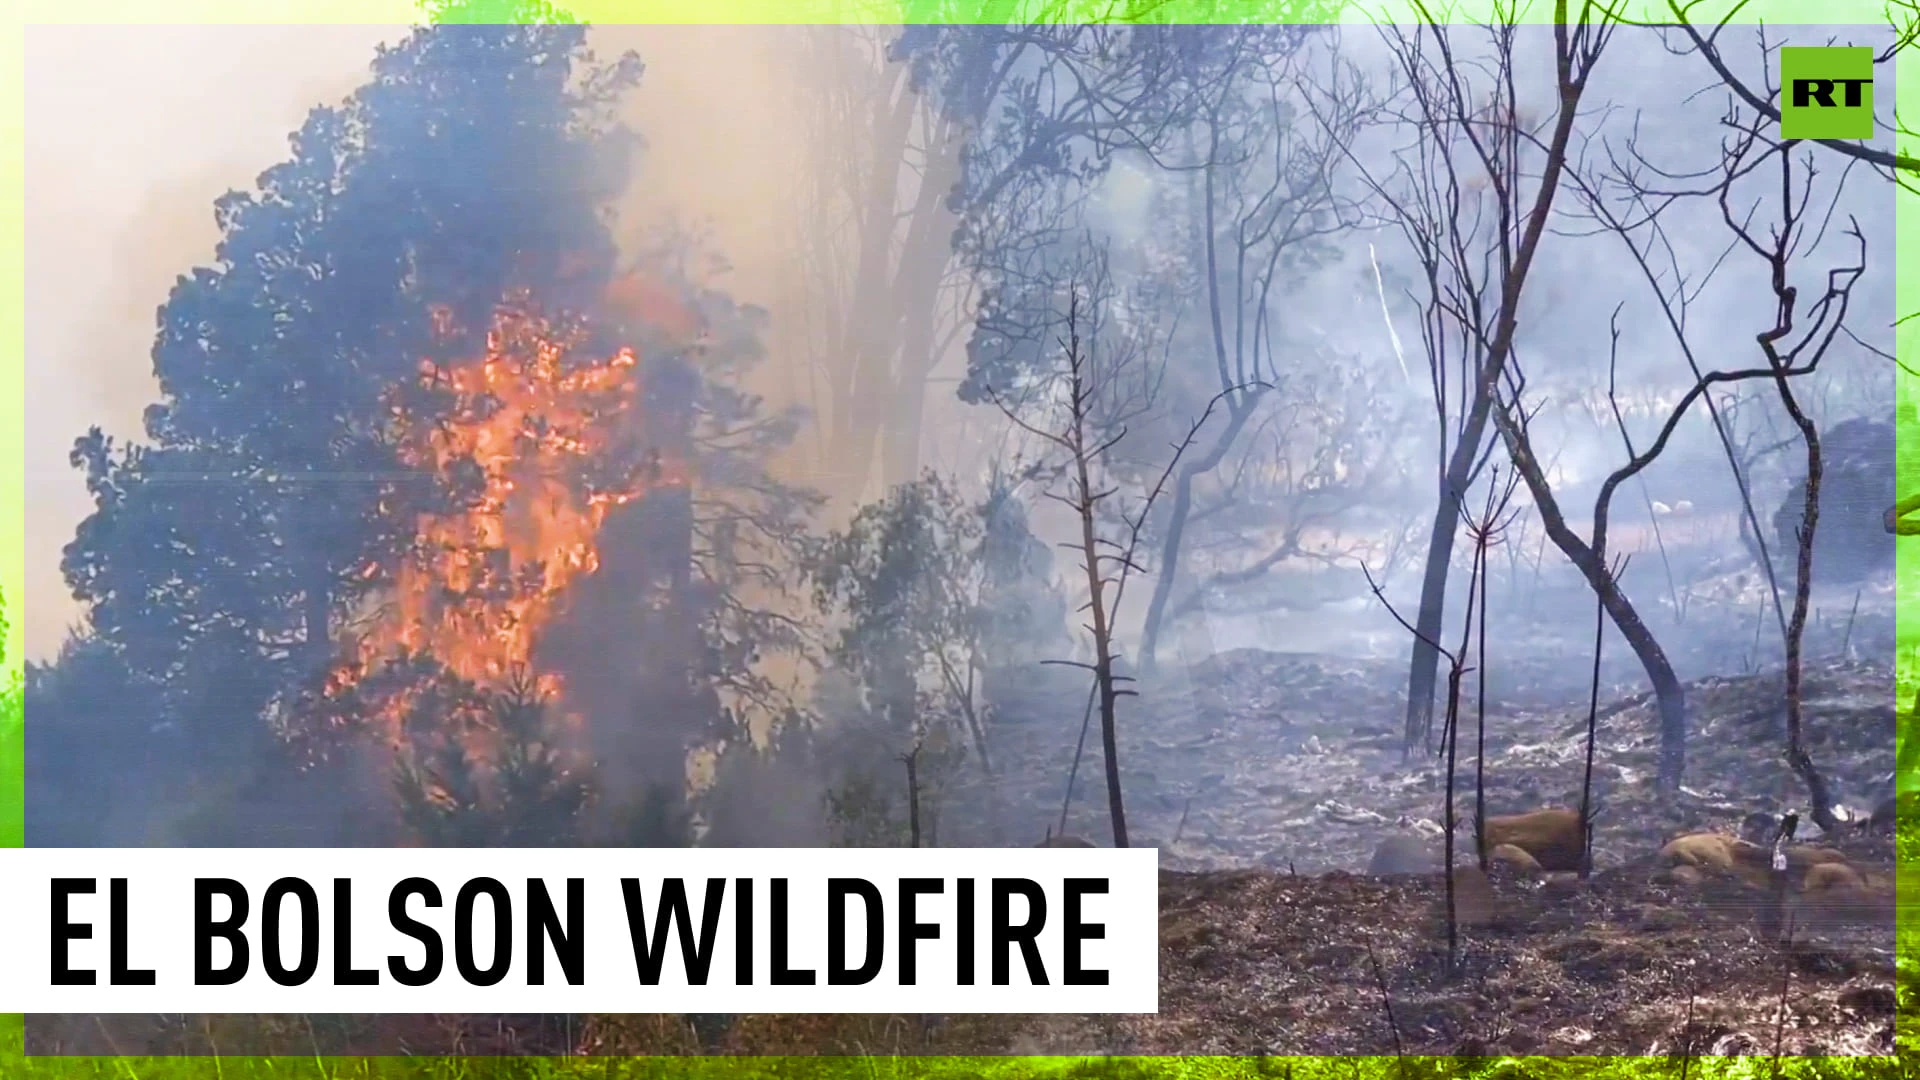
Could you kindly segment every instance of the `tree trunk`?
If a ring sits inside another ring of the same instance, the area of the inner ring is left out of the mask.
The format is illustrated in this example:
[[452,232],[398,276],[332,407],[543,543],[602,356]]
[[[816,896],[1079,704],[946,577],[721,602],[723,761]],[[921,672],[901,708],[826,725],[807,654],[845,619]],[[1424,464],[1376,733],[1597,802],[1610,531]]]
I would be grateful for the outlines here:
[[1115,848],[1129,847],[1117,750],[1116,722],[1117,702],[1112,657],[1112,632],[1104,590],[1107,581],[1101,571],[1102,547],[1095,528],[1095,492],[1092,482],[1088,448],[1085,441],[1085,393],[1081,370],[1076,366],[1072,381],[1074,420],[1073,448],[1078,486],[1076,502],[1081,522],[1081,544],[1089,591],[1089,610],[1095,650],[1094,666],[1101,711],[1101,732],[1113,839]]
[[1526,483],[1549,539],[1580,571],[1643,666],[1654,690],[1661,719],[1661,749],[1657,775],[1658,791],[1669,795],[1677,791],[1683,776],[1687,730],[1685,692],[1668,658],[1605,564],[1605,502],[1596,507],[1595,539],[1591,545],[1570,530],[1523,431],[1505,414],[1503,405],[1498,425],[1513,464]]
[[903,757],[908,781],[910,846],[914,848],[921,848],[921,815],[920,792],[917,769],[919,748],[917,746]]
[[1139,661],[1142,676],[1150,676],[1154,672],[1158,638],[1166,615],[1166,609],[1177,578],[1186,524],[1191,513],[1193,483],[1197,478],[1210,472],[1220,464],[1251,416],[1259,398],[1259,391],[1244,392],[1231,404],[1228,422],[1206,456],[1179,470],[1175,483],[1174,500],[1170,512],[1153,594],[1143,627]]
[[[1481,443],[1512,348],[1520,300],[1564,170],[1569,142],[1590,67],[1575,75],[1565,19],[1567,5],[1563,2],[1554,5],[1561,22],[1555,34],[1558,57],[1559,109],[1534,200],[1501,284],[1501,300],[1482,362],[1477,367],[1473,401],[1458,430],[1456,442],[1448,461],[1428,555],[1427,590],[1440,589],[1433,599],[1434,611],[1430,641],[1437,641],[1447,568],[1458,520],[1458,503],[1475,475]],[[1430,729],[1432,690],[1439,657],[1431,647],[1416,639],[1408,705],[1409,728],[1417,718]],[[1424,596],[1420,627],[1426,633],[1426,605]],[[1539,497],[1533,477],[1528,478],[1530,492]]]
[[1664,652],[1631,603],[1589,549],[1587,560],[1574,559],[1590,584],[1599,594],[1608,614],[1641,663],[1653,687],[1660,716],[1661,746],[1657,777],[1659,790],[1669,793],[1677,791],[1684,774],[1687,721],[1684,688]]
[[1142,675],[1152,675],[1156,665],[1157,643],[1169,600],[1177,577],[1185,527],[1191,508],[1193,474],[1183,469],[1177,478],[1154,589],[1144,621],[1139,658]]
[[1402,757],[1411,757],[1416,747],[1430,735],[1439,654],[1435,645],[1443,628],[1447,581],[1459,517],[1460,501],[1457,488],[1443,481],[1429,539],[1409,677]]
[[1801,522],[1798,531],[1794,606],[1784,641],[1787,744],[1788,762],[1807,786],[1812,819],[1830,837],[1840,829],[1833,812],[1831,793],[1805,745],[1803,726],[1803,644],[1809,606],[1823,469],[1820,440],[1816,426],[1799,407],[1783,375],[1776,378],[1782,400],[1803,437],[1807,450],[1807,472]]

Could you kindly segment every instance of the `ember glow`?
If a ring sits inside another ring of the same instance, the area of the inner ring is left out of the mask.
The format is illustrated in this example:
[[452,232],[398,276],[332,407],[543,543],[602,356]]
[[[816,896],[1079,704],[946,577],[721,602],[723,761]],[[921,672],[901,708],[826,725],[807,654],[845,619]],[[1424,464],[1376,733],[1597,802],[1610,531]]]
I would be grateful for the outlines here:
[[[663,457],[647,443],[639,359],[632,347],[595,351],[585,321],[549,318],[525,292],[510,295],[497,309],[482,354],[450,363],[421,360],[416,386],[397,388],[390,411],[399,425],[402,461],[432,477],[446,498],[424,511],[391,494],[382,509],[415,517],[412,540],[394,564],[368,563],[361,574],[380,583],[378,605],[357,633],[321,695],[339,707],[375,674],[405,657],[427,657],[460,680],[483,689],[498,689],[529,673],[540,691],[557,696],[564,692],[558,676],[531,668],[537,638],[563,606],[566,594],[599,568],[598,535],[609,513],[657,489],[690,484],[687,463]],[[382,702],[358,701],[397,733],[409,687]],[[436,333],[449,339],[458,331],[448,310],[434,311]],[[417,417],[404,400],[436,401],[431,422]]]

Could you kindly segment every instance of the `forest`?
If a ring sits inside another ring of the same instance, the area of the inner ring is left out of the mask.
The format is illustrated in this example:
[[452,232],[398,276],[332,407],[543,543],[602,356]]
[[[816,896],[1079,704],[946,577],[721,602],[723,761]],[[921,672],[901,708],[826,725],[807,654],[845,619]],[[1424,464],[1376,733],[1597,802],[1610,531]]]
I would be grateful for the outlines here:
[[[1653,27],[1586,0],[1556,0],[1545,22],[1503,2],[1483,25],[950,25],[747,28],[782,60],[794,129],[766,288],[741,295],[732,254],[700,220],[628,213],[634,196],[701,163],[659,160],[630,106],[650,92],[646,56],[541,4],[517,25],[468,25],[446,10],[375,55],[359,90],[313,109],[252,186],[214,200],[218,250],[178,273],[139,365],[159,385],[140,431],[59,432],[93,508],[65,540],[59,571],[84,617],[25,678],[27,844],[61,846],[1156,846],[1162,869],[1162,1012],[1146,1017],[607,1017],[31,1018],[32,1052],[269,1052],[642,1052],[1888,1054],[1917,975],[1894,963],[1895,823],[1920,704],[1895,563],[1920,487],[1894,465],[1913,420],[1894,284],[1894,197],[1920,170],[1892,116],[1891,65],[1918,33],[1910,3],[1877,28],[1746,27],[1677,0]],[[1782,141],[1777,56],[1782,43],[1869,45],[1886,88],[1872,140]]]

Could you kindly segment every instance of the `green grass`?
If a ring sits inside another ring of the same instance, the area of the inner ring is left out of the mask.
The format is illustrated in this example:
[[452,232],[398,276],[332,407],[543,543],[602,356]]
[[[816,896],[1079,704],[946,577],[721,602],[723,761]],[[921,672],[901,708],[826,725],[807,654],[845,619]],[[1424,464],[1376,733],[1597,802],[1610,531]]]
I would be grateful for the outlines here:
[[0,848],[24,847],[24,795],[23,752],[24,732],[23,695],[17,686],[0,695]]
[[1435,1080],[1457,1077],[1508,1080],[1658,1076],[1707,1080],[1891,1080],[1919,1075],[1914,1065],[1901,1057],[1690,1059],[1664,1058],[1282,1058],[890,1057],[426,1058],[254,1057],[250,1058],[24,1057],[20,1017],[0,1017],[0,1062],[5,1062],[4,1080],[656,1080],[972,1080],[978,1078],[1054,1077],[1063,1080],[1254,1080],[1267,1077],[1307,1080]]

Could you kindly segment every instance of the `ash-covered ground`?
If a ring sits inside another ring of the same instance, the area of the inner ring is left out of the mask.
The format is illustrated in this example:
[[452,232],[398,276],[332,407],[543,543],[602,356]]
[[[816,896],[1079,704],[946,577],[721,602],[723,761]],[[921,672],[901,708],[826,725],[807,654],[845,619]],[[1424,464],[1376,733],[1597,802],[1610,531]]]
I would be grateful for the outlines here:
[[[1699,586],[1697,605],[1662,636],[1687,685],[1691,721],[1685,790],[1670,802],[1654,798],[1658,721],[1637,660],[1609,634],[1596,724],[1595,773],[1610,790],[1591,877],[1491,875],[1490,904],[1455,898],[1463,923],[1449,964],[1443,876],[1366,877],[1373,847],[1393,833],[1434,834],[1442,814],[1444,775],[1434,757],[1402,755],[1406,654],[1390,637],[1327,612],[1286,617],[1291,629],[1258,635],[1302,646],[1290,652],[1236,648],[1188,665],[1167,663],[1120,706],[1119,751],[1132,841],[1161,851],[1160,1012],[1148,1017],[737,1017],[697,1035],[677,1018],[600,1018],[583,1045],[589,1053],[623,1053],[663,1046],[718,1053],[1879,1055],[1893,1052],[1895,999],[1893,911],[1834,921],[1809,908],[1769,931],[1765,898],[1740,886],[1689,887],[1672,881],[1658,852],[1675,835],[1736,828],[1747,813],[1805,807],[1804,785],[1785,765],[1784,689],[1756,576],[1735,574]],[[1489,814],[1565,805],[1583,777],[1592,667],[1592,641],[1522,609],[1501,621],[1488,639],[1485,790]],[[1804,691],[1806,738],[1816,762],[1850,809],[1871,810],[1892,764],[1895,700],[1891,582],[1817,592]],[[1051,668],[1005,695],[995,729],[1001,776],[957,795],[940,823],[940,844],[1031,844],[1056,829],[1087,698],[1073,669]],[[1088,735],[1066,831],[1109,844],[1097,722]],[[1460,830],[1470,830],[1479,685],[1467,677],[1458,767]],[[1806,826],[1802,838],[1838,844],[1855,866],[1892,869],[1893,838],[1861,830],[1839,841]],[[1590,597],[1551,597],[1592,610]],[[997,797],[1000,813],[974,812]]]
[[[1187,663],[1169,657],[1120,704],[1118,742],[1131,840],[1160,848],[1162,868],[1187,872],[1263,867],[1302,874],[1363,870],[1378,840],[1398,829],[1432,833],[1442,818],[1444,759],[1402,752],[1407,669],[1405,645],[1374,628],[1341,634],[1339,613],[1287,618],[1291,641],[1323,649],[1234,649]],[[1669,804],[1652,798],[1659,737],[1655,705],[1640,664],[1609,626],[1604,650],[1593,763],[1597,782],[1609,788],[1608,809],[1596,829],[1597,867],[1635,859],[1681,830],[1734,824],[1751,811],[1805,810],[1805,788],[1786,765],[1785,700],[1772,612],[1758,608],[1763,584],[1749,573],[1715,583],[1725,600],[1698,604],[1660,640],[1686,684],[1690,722],[1685,786]],[[1585,640],[1524,611],[1494,622],[1487,641],[1484,781],[1488,814],[1508,814],[1568,803],[1584,772],[1593,657],[1591,622]],[[1884,795],[1894,751],[1893,599],[1890,579],[1815,594],[1820,617],[1809,622],[1803,695],[1809,751],[1841,801],[1864,814]],[[1088,699],[1084,679],[1072,668],[1050,667],[1004,692],[993,735],[1004,770],[997,780],[999,815],[987,814],[989,781],[971,776],[941,826],[941,844],[1035,843],[1058,828]],[[1065,831],[1110,844],[1097,714],[1088,729]],[[1457,814],[1471,815],[1479,728],[1479,672],[1463,681],[1456,773]]]
[[[1720,609],[1704,601],[1688,615],[1694,629],[1662,635],[1687,683],[1690,720],[1686,785],[1676,800],[1656,800],[1652,783],[1659,742],[1655,707],[1633,655],[1609,635],[1596,726],[1595,773],[1611,792],[1597,829],[1594,877],[1492,875],[1490,904],[1462,901],[1455,961],[1448,963],[1442,876],[1367,877],[1363,871],[1383,836],[1437,833],[1445,778],[1435,757],[1402,755],[1405,652],[1375,630],[1340,633],[1338,619],[1299,620],[1296,644],[1322,643],[1326,651],[1233,649],[1189,665],[1170,661],[1121,706],[1118,744],[1133,842],[1161,852],[1160,1011],[1155,1016],[311,1017],[291,1026],[268,1018],[107,1018],[117,1052],[230,1052],[712,1054],[1233,1054],[1880,1055],[1894,1050],[1894,919],[1815,920],[1768,933],[1757,894],[1671,882],[1658,851],[1683,832],[1734,829],[1749,812],[1805,807],[1804,785],[1786,768],[1783,679],[1776,659],[1753,645],[1771,630],[1750,581],[1728,582]],[[1542,623],[1517,634],[1510,619],[1488,641],[1485,791],[1489,815],[1565,805],[1582,780],[1592,661],[1591,640]],[[1811,754],[1847,806],[1865,812],[1882,796],[1894,749],[1893,615],[1890,582],[1818,595],[1823,615],[1809,628],[1804,720]],[[1000,775],[961,786],[940,815],[939,845],[1030,845],[1056,828],[1087,698],[1081,674],[1051,666],[1002,693],[994,733]],[[1096,718],[1081,765],[1067,831],[1109,844]],[[1456,789],[1463,845],[1471,824],[1479,684],[1466,678]],[[98,1051],[105,1029],[28,1025],[40,1053]],[[1893,838],[1865,831],[1836,842],[1858,866],[1893,867]]]
[[[1806,809],[1805,787],[1786,764],[1784,675],[1753,629],[1759,580],[1721,581],[1721,601],[1692,611],[1693,627],[1663,635],[1688,691],[1687,781],[1677,799],[1655,798],[1658,715],[1636,659],[1610,634],[1597,712],[1593,773],[1610,794],[1596,833],[1592,880],[1494,878],[1494,909],[1460,932],[1456,968],[1447,970],[1442,877],[1364,877],[1374,846],[1394,833],[1439,834],[1445,779],[1440,758],[1403,754],[1405,653],[1374,657],[1242,649],[1163,669],[1121,707],[1120,753],[1132,842],[1158,847],[1163,868],[1161,1014],[1150,1018],[1034,1020],[1015,1036],[994,1035],[1000,1025],[963,1023],[931,1038],[949,1045],[1092,1053],[1228,1053],[1879,1054],[1893,1049],[1893,916],[1790,927],[1785,937],[1762,931],[1759,896],[1672,884],[1658,852],[1673,837],[1701,830],[1734,830],[1748,813]],[[1542,626],[1488,638],[1484,785],[1488,815],[1575,805],[1584,769],[1592,668],[1592,644]],[[1887,795],[1894,745],[1893,608],[1889,581],[1817,594],[1803,689],[1806,739],[1814,760],[1847,808],[1863,816]],[[1033,843],[1058,826],[1078,723],[1001,724],[1002,842]],[[1095,719],[1066,831],[1110,844]],[[1474,797],[1479,688],[1472,673],[1465,679],[1455,788],[1464,861]],[[1893,868],[1891,836],[1824,837],[1808,825],[1802,838],[1838,845],[1856,865]],[[1029,686],[1034,716],[1084,715],[1084,689]],[[949,822],[949,843],[987,842],[997,824],[980,817]],[[1324,629],[1322,639],[1359,653],[1367,642]]]

